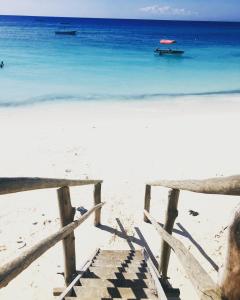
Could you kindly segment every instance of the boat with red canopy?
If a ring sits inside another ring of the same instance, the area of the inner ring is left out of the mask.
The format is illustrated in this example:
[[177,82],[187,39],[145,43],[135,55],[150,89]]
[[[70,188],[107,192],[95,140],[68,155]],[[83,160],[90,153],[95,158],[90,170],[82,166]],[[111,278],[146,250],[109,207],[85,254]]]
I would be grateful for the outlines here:
[[[160,55],[169,54],[176,55],[180,55],[184,53],[184,51],[180,50],[168,49],[164,49],[156,48],[154,52],[155,54]],[[176,42],[176,40],[162,39],[160,40],[160,44],[168,45],[175,44]]]
[[165,40],[167,39],[162,39],[161,41],[160,39],[160,44],[167,44],[167,45],[176,43],[176,41],[174,40],[167,40],[169,39]]

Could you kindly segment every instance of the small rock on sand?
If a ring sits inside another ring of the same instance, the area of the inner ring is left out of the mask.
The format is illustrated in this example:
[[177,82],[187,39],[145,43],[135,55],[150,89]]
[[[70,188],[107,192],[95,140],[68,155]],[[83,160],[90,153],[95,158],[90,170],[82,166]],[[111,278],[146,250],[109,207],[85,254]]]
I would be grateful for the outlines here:
[[189,210],[189,214],[193,216],[198,216],[200,214],[198,212],[191,210]]

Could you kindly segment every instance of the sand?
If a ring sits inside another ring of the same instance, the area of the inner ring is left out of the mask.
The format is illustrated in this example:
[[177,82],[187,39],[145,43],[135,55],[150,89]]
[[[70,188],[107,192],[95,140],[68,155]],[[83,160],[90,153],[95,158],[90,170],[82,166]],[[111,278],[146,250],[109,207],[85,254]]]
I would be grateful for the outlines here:
[[[139,248],[145,241],[158,259],[159,253],[160,239],[151,225],[142,222],[145,183],[150,180],[161,179],[197,179],[238,174],[240,170],[238,129],[240,128],[240,97],[236,95],[231,97],[226,95],[221,97],[184,98],[161,101],[122,103],[116,102],[65,103],[36,105],[31,107],[0,108],[1,147],[0,166],[0,176],[5,177],[30,176],[81,179],[103,179],[102,197],[107,203],[102,211],[102,223],[107,226],[102,229],[94,228],[92,217],[76,231],[77,264],[79,268],[97,247],[119,249],[134,247]],[[176,222],[174,235],[183,241],[213,278],[217,281],[218,275],[214,268],[222,266],[226,249],[227,229],[232,212],[240,201],[239,197],[211,196],[182,192],[180,196],[179,215]],[[59,220],[56,189],[50,189],[0,196],[0,258],[1,264],[20,254],[41,239],[56,231],[59,227]],[[60,242],[5,288],[0,290],[0,299],[48,300],[53,299],[52,288],[63,286],[63,263],[61,242]],[[170,263],[169,276],[173,286],[181,289],[181,298],[195,300],[197,296],[173,253]],[[153,188],[151,213],[159,222],[163,222],[166,208],[167,188]],[[92,187],[71,188],[72,201],[75,206],[89,208],[93,205]],[[132,243],[123,238],[124,234],[122,226],[131,238]],[[197,211],[199,215],[195,217],[189,214],[189,210]],[[111,228],[115,229],[117,234],[110,234]]]

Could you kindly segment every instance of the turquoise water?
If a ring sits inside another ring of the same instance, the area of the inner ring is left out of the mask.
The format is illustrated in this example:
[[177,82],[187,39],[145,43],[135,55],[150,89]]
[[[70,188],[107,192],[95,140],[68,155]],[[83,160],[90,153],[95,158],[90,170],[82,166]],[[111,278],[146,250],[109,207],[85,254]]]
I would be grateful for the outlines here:
[[[207,94],[240,93],[240,23],[202,22],[153,21],[139,20],[83,19],[34,17],[22,17],[0,16],[0,60],[4,61],[5,67],[0,70],[0,82],[1,86],[0,105],[4,106],[28,104],[47,101],[61,101],[98,100],[161,99],[167,95],[171,96]],[[182,57],[155,56],[153,50],[159,45],[160,38],[177,39],[176,48],[186,51]],[[77,36],[61,36],[55,35],[55,30],[77,30]]]

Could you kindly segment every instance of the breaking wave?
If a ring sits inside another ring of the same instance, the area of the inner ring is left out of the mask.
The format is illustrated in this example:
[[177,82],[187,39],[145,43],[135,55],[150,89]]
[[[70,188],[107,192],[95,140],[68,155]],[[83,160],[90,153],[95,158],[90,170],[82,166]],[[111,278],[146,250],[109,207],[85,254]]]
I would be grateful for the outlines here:
[[68,102],[103,101],[121,101],[154,100],[159,100],[159,101],[170,98],[179,98],[184,97],[199,96],[236,95],[240,94],[240,89],[235,89],[237,90],[215,91],[202,92],[190,93],[165,93],[143,94],[116,95],[107,94],[95,95],[96,94],[88,95],[66,95],[68,94],[62,95],[45,95],[24,99],[20,99],[16,101],[0,101],[0,107],[14,107],[27,106],[39,104],[44,103],[51,103]]

